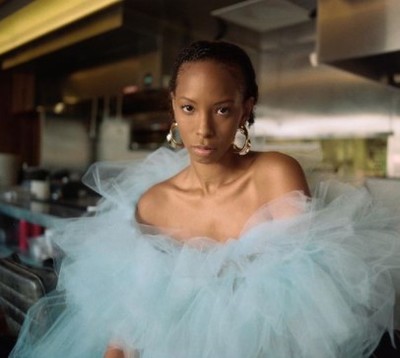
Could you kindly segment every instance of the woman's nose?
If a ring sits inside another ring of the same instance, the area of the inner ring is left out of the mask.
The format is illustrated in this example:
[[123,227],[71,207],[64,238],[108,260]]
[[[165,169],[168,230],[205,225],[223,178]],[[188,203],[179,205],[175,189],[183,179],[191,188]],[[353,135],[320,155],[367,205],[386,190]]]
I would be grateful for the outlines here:
[[212,136],[214,132],[212,123],[212,119],[210,115],[208,114],[203,114],[199,117],[199,121],[197,131],[197,135],[204,137],[208,137]]

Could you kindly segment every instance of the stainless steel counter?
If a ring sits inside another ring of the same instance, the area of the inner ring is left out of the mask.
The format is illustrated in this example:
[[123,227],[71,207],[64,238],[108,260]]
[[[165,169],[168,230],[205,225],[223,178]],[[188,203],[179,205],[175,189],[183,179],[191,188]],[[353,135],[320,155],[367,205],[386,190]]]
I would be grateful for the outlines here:
[[61,228],[70,219],[77,218],[85,214],[94,212],[98,197],[86,197],[78,199],[61,200],[53,201],[43,201],[35,200],[26,189],[19,187],[11,188],[0,188],[0,218],[5,220],[3,224],[8,222],[5,227],[0,227],[0,257],[8,256],[12,253],[16,253],[26,261],[32,264],[40,264],[47,257],[52,257],[54,249],[50,243],[48,237],[42,236],[40,241],[37,236],[35,241],[30,241],[28,235],[25,239],[21,239],[20,231],[20,227],[14,227],[14,222],[21,224],[22,220],[39,226],[45,228],[46,234],[50,232],[52,228]]
[[39,225],[44,227],[49,228],[62,224],[63,219],[79,217],[88,212],[88,209],[93,209],[95,206],[98,198],[89,198],[72,200],[42,201],[36,200],[31,197],[27,193],[20,190],[15,190],[11,189],[7,190],[0,190],[0,213],[19,220],[25,220],[31,223]]

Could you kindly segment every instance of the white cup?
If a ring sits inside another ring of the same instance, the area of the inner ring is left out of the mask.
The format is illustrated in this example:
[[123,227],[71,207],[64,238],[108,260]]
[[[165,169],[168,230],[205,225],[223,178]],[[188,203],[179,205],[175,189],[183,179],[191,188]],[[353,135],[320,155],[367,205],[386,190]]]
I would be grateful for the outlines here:
[[49,183],[48,181],[40,180],[30,180],[30,191],[33,196],[37,199],[42,200],[46,200],[50,198],[50,188]]

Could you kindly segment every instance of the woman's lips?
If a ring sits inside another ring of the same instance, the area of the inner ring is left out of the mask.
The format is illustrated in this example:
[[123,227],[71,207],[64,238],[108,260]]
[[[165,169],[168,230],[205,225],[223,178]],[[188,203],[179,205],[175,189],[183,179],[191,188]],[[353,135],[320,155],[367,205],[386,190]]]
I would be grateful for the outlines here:
[[196,155],[201,156],[207,156],[211,154],[215,149],[215,148],[209,146],[205,146],[199,145],[197,146],[192,146],[193,151]]

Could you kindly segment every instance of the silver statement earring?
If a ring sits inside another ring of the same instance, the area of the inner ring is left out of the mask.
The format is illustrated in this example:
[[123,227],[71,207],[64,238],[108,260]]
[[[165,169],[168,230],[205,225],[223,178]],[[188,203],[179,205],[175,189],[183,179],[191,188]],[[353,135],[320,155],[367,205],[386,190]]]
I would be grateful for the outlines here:
[[250,140],[248,131],[245,125],[241,125],[236,132],[234,141],[232,145],[233,145],[233,149],[236,154],[243,155],[247,155],[251,148],[251,140]]
[[182,148],[184,147],[184,145],[180,137],[179,132],[178,126],[177,122],[173,122],[168,133],[166,137],[166,139],[170,146],[175,149]]

